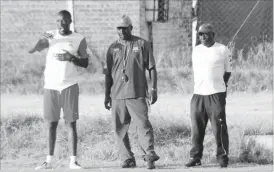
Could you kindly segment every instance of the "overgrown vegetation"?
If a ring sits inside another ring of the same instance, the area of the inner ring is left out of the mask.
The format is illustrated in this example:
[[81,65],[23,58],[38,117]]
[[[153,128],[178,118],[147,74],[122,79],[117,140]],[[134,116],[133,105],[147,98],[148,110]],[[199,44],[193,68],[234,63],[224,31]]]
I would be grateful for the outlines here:
[[[47,148],[47,128],[42,118],[35,114],[11,114],[12,118],[8,116],[1,119],[1,159],[35,158],[42,160],[45,156]],[[83,160],[97,160],[114,161],[118,160],[117,147],[116,149],[114,134],[113,136],[111,117],[106,118],[86,116],[78,122],[78,139],[79,157]],[[189,157],[189,151],[191,147],[190,129],[190,125],[185,118],[179,118],[175,121],[170,118],[163,118],[152,115],[151,121],[154,128],[155,136],[156,150],[163,159],[161,161],[168,163],[175,162],[186,162]],[[254,142],[245,142],[243,137],[251,131],[246,131],[245,126],[233,126],[229,126],[230,136],[230,153],[231,163],[242,162],[264,164],[271,164],[273,161],[272,152]],[[66,127],[62,121],[58,127],[56,148],[55,153],[57,159],[69,159],[69,153]],[[203,161],[207,163],[213,163],[216,161],[215,156],[215,140],[211,133],[211,128],[209,127],[206,132],[206,136],[204,144],[204,156]],[[138,158],[141,156],[141,151],[136,138],[133,138],[136,128],[133,124],[130,129],[130,136],[132,139],[133,150]],[[263,131],[256,134],[273,134],[270,126],[269,131]]]
[[[250,92],[254,93],[268,90],[272,90],[273,84],[273,43],[265,42],[250,48],[247,54],[247,58],[244,58],[242,49],[236,52],[235,51],[237,59],[234,60],[233,68],[234,70],[229,85],[229,92]],[[1,58],[1,93],[20,93],[22,94],[35,93],[39,94],[43,92],[43,74],[45,58],[43,53],[39,58],[30,56],[26,59],[14,58]],[[191,64],[191,47],[185,49],[179,48],[175,51],[169,52],[161,51],[156,54],[157,68],[158,68],[159,92],[163,93],[167,92],[192,93],[193,85],[193,78]],[[103,54],[92,53],[90,60],[90,64],[88,68],[82,70],[81,92],[91,94],[104,94],[104,77],[102,73],[102,63],[104,58]]]

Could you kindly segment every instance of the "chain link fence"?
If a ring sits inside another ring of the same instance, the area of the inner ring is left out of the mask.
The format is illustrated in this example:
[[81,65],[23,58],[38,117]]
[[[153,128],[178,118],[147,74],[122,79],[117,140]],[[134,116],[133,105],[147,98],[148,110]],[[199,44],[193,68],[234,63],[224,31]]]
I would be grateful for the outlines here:
[[199,0],[195,12],[197,16],[197,27],[203,23],[207,23],[208,22],[213,24],[215,28],[216,34],[216,40],[227,45],[232,42],[236,49],[247,49],[250,47],[266,41],[271,42],[273,41],[273,0]]

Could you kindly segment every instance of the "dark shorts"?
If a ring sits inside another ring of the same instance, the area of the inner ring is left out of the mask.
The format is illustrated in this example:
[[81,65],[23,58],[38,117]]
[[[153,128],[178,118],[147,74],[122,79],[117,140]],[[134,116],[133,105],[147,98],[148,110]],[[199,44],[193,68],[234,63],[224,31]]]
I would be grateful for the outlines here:
[[63,109],[64,117],[64,118],[66,122],[71,122],[75,121],[80,118],[79,117],[78,111],[79,93],[79,88],[78,84],[75,84],[61,91],[62,92],[55,90],[49,89],[45,89],[44,92],[44,118],[49,121],[51,122],[58,121],[60,118],[60,114],[61,108]]

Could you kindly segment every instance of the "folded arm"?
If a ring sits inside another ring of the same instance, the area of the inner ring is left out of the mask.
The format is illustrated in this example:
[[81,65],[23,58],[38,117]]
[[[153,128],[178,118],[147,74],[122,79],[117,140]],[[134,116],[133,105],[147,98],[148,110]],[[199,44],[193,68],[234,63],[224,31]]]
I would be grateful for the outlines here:
[[89,62],[88,58],[89,56],[87,52],[87,43],[85,37],[81,42],[79,46],[78,54],[80,55],[80,58],[75,58],[75,57],[70,60],[76,65],[81,67],[86,68],[88,67],[88,62]]
[[83,39],[80,44],[79,46],[78,53],[79,56],[76,56],[72,54],[68,51],[64,49],[63,48],[64,53],[56,54],[56,59],[62,61],[69,61],[73,63],[78,66],[85,68],[87,68],[89,60],[88,59],[89,56],[87,52],[87,44],[85,39]]

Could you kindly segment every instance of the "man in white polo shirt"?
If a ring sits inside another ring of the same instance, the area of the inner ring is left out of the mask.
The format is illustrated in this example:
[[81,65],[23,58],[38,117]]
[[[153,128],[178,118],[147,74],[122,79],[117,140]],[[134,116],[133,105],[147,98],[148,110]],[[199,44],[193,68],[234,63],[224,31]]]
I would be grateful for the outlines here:
[[194,78],[194,94],[191,100],[191,105],[190,109],[191,113],[191,121],[192,125],[191,129],[192,141],[192,147],[190,154],[191,160],[185,165],[189,167],[201,165],[201,160],[203,153],[203,142],[208,119],[210,120],[213,132],[217,145],[216,156],[219,162],[220,167],[227,167],[228,163],[228,158],[229,144],[225,109],[227,84],[231,74],[231,55],[229,50],[225,45],[215,42],[214,39],[215,33],[211,24],[204,24],[199,27],[198,33],[201,44],[196,46],[193,50],[192,59]]
[[71,19],[71,15],[67,10],[63,10],[58,13],[56,21],[59,29],[46,32],[39,40],[35,46],[28,53],[40,52],[48,47],[48,51],[46,59],[46,64],[44,73],[45,77],[44,94],[44,118],[48,121],[49,127],[48,134],[49,132],[49,153],[45,162],[41,165],[35,168],[36,170],[41,169],[47,169],[52,168],[52,157],[53,157],[56,139],[56,131],[59,119],[60,119],[60,110],[63,109],[64,114],[64,118],[68,127],[68,132],[71,154],[69,168],[72,169],[81,169],[81,167],[76,160],[77,144],[77,138],[76,121],[79,119],[78,108],[79,91],[78,82],[79,78],[78,67],[82,67],[86,68],[88,64],[87,44],[85,38],[81,35],[70,30]]

